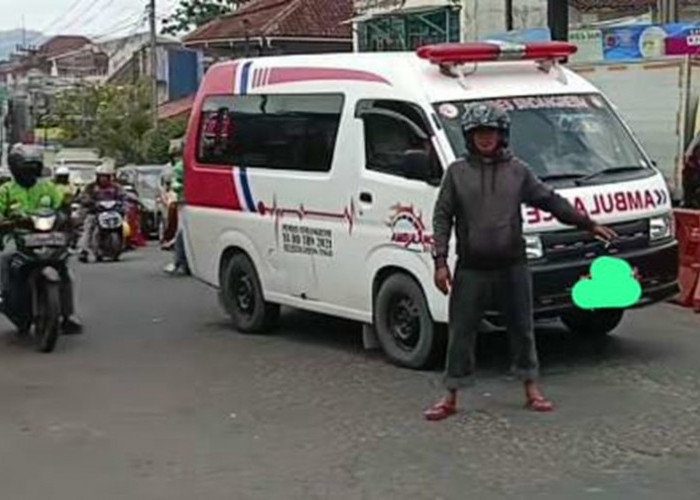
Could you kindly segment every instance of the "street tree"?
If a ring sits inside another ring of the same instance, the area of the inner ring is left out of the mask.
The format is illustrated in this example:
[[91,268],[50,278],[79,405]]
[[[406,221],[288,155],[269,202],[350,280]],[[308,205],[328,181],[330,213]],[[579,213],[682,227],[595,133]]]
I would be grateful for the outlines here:
[[167,160],[168,140],[181,136],[184,132],[185,122],[181,121],[171,124],[165,124],[157,130],[151,130],[150,111],[150,97],[148,85],[144,82],[134,85],[116,85],[86,86],[66,91],[58,96],[53,107],[52,121],[61,129],[64,143],[79,146],[87,146],[97,148],[102,155],[115,158],[119,164],[131,163],[161,163]]
[[165,34],[176,35],[187,32],[203,25],[215,18],[233,11],[251,0],[179,0],[178,5],[173,14],[162,21],[162,32]]

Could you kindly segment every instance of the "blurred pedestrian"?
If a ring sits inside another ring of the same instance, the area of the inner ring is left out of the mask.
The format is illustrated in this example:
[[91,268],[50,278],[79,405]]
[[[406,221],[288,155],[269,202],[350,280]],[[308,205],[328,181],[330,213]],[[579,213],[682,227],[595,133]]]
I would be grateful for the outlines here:
[[684,204],[685,208],[700,209],[700,131],[689,146],[684,156],[684,162],[682,174]]
[[176,234],[174,244],[174,261],[166,266],[165,272],[172,275],[183,274],[190,274],[184,243],[184,236],[182,224],[182,207],[184,203],[184,167],[182,158],[183,148],[182,141],[177,141],[171,148],[171,155],[173,167],[173,175],[172,188],[175,194],[177,200],[174,204],[177,208],[175,215],[177,223]]

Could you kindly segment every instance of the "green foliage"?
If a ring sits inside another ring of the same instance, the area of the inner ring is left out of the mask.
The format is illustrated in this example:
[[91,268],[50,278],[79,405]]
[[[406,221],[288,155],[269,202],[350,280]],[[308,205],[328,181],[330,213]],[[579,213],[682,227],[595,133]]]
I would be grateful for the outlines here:
[[143,148],[142,153],[145,163],[162,164],[169,162],[169,138],[166,132],[162,127],[156,130],[149,130],[143,138]]
[[175,12],[169,17],[163,20],[162,27],[163,34],[177,35],[203,25],[215,18],[228,13],[251,0],[180,0]]
[[163,122],[157,131],[151,129],[151,114],[149,87],[144,82],[136,85],[122,85],[88,86],[64,92],[57,97],[50,120],[63,130],[64,145],[92,147],[97,148],[101,154],[115,159],[118,164],[137,163],[163,163],[167,161],[168,140],[183,136],[186,128],[186,120],[179,119]]

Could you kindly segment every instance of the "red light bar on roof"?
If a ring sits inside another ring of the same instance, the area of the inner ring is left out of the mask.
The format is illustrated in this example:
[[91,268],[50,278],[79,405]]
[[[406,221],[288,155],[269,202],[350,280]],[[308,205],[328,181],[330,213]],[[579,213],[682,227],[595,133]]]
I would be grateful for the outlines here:
[[433,64],[447,65],[452,64],[461,64],[473,62],[484,62],[508,60],[558,60],[565,59],[577,52],[577,46],[567,42],[553,41],[551,42],[536,42],[521,44],[517,44],[501,42],[449,43],[423,46],[417,49],[417,55],[421,58],[429,60]]

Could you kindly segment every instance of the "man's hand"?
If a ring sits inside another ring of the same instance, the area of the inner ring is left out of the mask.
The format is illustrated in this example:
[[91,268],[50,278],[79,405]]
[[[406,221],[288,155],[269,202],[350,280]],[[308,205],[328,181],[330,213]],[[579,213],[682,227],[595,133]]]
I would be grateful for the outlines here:
[[440,266],[435,271],[434,279],[436,287],[445,295],[448,295],[450,291],[452,283],[452,277],[449,268],[446,266]]
[[597,224],[595,224],[591,231],[594,235],[606,241],[606,242],[610,242],[614,239],[618,237],[617,233],[615,231],[608,227]]

